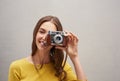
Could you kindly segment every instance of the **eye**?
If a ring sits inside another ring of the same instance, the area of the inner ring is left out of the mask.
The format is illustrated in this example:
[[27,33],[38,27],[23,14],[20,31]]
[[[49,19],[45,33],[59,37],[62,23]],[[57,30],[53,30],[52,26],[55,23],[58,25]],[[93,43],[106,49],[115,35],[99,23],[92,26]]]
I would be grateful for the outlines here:
[[46,32],[43,30],[39,30],[39,33],[44,34]]

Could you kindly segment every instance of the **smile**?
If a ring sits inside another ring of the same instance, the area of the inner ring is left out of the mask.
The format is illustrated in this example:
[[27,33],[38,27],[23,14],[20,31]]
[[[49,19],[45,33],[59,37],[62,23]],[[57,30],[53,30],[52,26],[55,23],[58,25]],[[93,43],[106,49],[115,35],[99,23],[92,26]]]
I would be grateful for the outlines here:
[[40,45],[45,48],[46,46],[47,48],[47,44],[46,41],[39,41]]

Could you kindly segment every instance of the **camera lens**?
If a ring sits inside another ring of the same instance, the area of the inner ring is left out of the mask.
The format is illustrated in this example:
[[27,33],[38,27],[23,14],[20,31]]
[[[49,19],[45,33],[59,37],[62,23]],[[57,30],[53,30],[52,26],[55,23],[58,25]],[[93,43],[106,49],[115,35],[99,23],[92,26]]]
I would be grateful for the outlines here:
[[61,39],[61,37],[56,37],[56,40],[60,41]]
[[54,36],[54,41],[57,45],[58,44],[62,43],[63,39],[62,35],[58,34]]

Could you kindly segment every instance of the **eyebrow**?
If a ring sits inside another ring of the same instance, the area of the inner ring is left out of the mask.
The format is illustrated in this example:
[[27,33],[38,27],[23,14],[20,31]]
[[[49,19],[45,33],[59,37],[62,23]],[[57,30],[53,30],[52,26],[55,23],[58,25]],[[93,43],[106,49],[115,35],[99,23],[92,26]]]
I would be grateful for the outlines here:
[[40,30],[47,31],[43,28],[38,29]]

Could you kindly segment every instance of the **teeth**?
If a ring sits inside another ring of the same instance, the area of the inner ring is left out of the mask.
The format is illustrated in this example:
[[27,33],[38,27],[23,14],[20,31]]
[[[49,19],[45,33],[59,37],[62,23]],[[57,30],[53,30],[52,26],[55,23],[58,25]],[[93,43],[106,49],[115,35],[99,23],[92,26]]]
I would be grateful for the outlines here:
[[43,41],[42,43],[41,41],[41,45],[44,45]]
[[46,44],[47,46],[46,41],[40,41],[40,43],[42,46],[46,46]]

